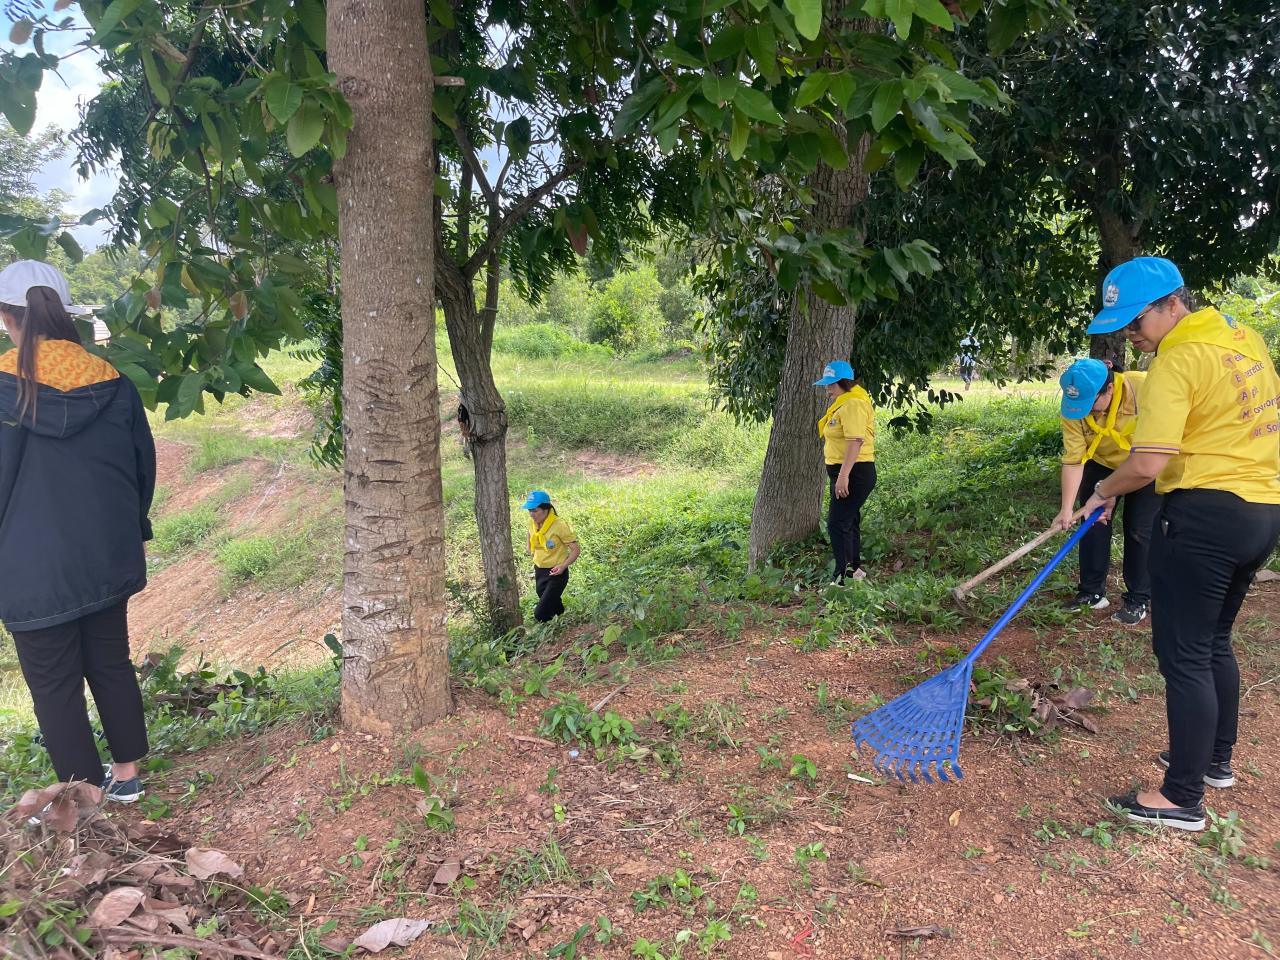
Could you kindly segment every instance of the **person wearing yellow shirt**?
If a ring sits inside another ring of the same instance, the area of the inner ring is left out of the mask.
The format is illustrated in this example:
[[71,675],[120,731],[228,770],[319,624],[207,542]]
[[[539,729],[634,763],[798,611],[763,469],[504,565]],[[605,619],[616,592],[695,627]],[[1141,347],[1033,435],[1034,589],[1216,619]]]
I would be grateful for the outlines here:
[[1205,828],[1204,787],[1227,788],[1236,783],[1230,764],[1237,737],[1240,679],[1230,637],[1233,625],[1254,575],[1280,541],[1280,382],[1261,336],[1213,308],[1195,309],[1177,267],[1167,259],[1143,257],[1123,263],[1108,274],[1103,287],[1103,308],[1089,329],[1092,334],[1123,330],[1131,345],[1156,355],[1148,371],[1129,456],[1112,475],[1096,485],[1085,509],[1114,509],[1115,499],[1154,480],[1164,499],[1150,546],[1153,645],[1166,685],[1168,748],[1155,758],[1166,770],[1160,790],[1145,790],[1112,799],[1133,820],[1191,831]]
[[815,386],[825,387],[830,404],[818,422],[818,432],[823,441],[825,463],[830,482],[830,501],[828,515],[828,528],[834,560],[834,584],[865,579],[867,574],[861,566],[861,510],[876,484],[874,412],[868,392],[856,383],[852,366],[846,361],[836,360],[827,365]]
[[[1077,359],[1061,374],[1061,425],[1063,440],[1061,479],[1061,509],[1053,524],[1063,530],[1072,525],[1075,506],[1082,505],[1098,482],[1111,474],[1127,456],[1138,410],[1140,388],[1147,374],[1140,372],[1117,373],[1099,359]],[[1153,482],[1124,496],[1123,523],[1124,550],[1123,571],[1126,590],[1122,597],[1122,607],[1111,619],[1131,626],[1146,619],[1150,595],[1148,547],[1160,501]],[[1112,524],[1095,523],[1080,541],[1078,552],[1080,575],[1078,593],[1068,606],[1075,609],[1104,609],[1111,604],[1105,595],[1111,560]]]
[[534,612],[534,619],[540,623],[549,622],[566,611],[562,599],[569,578],[569,567],[579,558],[580,550],[577,536],[567,520],[558,515],[548,493],[542,490],[535,490],[528,495],[521,508],[530,512],[530,527],[528,544],[535,566],[535,587],[538,600]]

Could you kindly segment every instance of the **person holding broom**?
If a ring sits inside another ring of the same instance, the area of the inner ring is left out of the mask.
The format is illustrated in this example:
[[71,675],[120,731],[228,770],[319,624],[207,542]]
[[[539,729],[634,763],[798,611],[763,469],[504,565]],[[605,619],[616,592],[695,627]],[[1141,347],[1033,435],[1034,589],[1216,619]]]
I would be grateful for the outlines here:
[[818,422],[818,432],[823,441],[824,457],[830,484],[828,527],[834,561],[833,585],[866,578],[866,572],[861,566],[861,510],[876,484],[874,412],[868,392],[856,383],[852,366],[844,360],[834,360],[826,366],[822,377],[813,385],[825,387],[830,404]]
[[546,624],[565,611],[562,596],[569,580],[569,567],[579,558],[580,550],[577,536],[566,519],[558,515],[548,493],[542,490],[535,490],[528,495],[521,508],[530,512],[528,544],[535,566],[535,587],[538,600],[534,612],[535,621]]
[[1204,787],[1228,788],[1236,782],[1230,764],[1237,734],[1240,680],[1230,634],[1251,580],[1280,540],[1280,382],[1261,336],[1211,307],[1196,310],[1178,268],[1165,258],[1140,257],[1119,265],[1108,274],[1103,284],[1103,307],[1088,330],[1095,335],[1122,330],[1132,346],[1155,355],[1144,384],[1129,455],[1112,474],[1097,483],[1084,509],[1103,508],[1108,518],[1117,499],[1153,482],[1163,498],[1150,547],[1153,644],[1166,689],[1168,748],[1156,758],[1166,770],[1161,788],[1110,798],[1133,821],[1192,831],[1205,828]]
[[[1060,409],[1063,446],[1061,477],[1061,509],[1053,525],[1062,530],[1073,525],[1074,506],[1086,500],[1098,482],[1111,474],[1126,459],[1136,422],[1140,388],[1147,374],[1140,372],[1116,373],[1105,362],[1091,358],[1074,361],[1060,377],[1062,396]],[[1124,495],[1123,524],[1124,543],[1123,572],[1126,588],[1122,607],[1111,619],[1130,626],[1146,619],[1150,594],[1148,555],[1151,530],[1161,502],[1153,482]],[[1078,550],[1080,576],[1078,592],[1068,606],[1074,609],[1104,609],[1110,605],[1106,592],[1111,556],[1112,529],[1109,522],[1097,522],[1085,533]]]

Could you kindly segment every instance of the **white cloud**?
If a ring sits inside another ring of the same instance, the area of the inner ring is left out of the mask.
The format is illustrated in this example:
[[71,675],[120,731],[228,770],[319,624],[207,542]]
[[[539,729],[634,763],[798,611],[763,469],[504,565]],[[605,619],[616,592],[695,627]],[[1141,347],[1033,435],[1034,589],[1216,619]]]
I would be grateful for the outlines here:
[[[64,57],[56,74],[47,72],[38,95],[35,132],[55,126],[67,133],[80,122],[81,105],[94,97],[105,80],[97,65],[95,51],[77,48],[86,35],[78,30],[46,35],[45,51]],[[110,170],[87,179],[80,178],[74,166],[74,151],[69,148],[62,158],[49,162],[33,179],[42,191],[58,189],[70,194],[69,211],[78,214],[105,204],[113,197],[116,177]],[[72,232],[86,250],[105,243],[109,225],[101,222],[93,226],[73,228]],[[5,38],[2,45],[7,49],[14,49]],[[81,25],[84,21],[77,14],[76,19]]]

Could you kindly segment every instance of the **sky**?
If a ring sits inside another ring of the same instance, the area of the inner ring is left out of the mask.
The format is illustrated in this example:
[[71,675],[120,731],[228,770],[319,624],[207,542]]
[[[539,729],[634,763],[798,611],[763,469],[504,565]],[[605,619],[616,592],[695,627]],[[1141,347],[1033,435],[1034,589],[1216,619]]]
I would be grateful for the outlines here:
[[[84,33],[73,31],[46,36],[45,50],[65,57],[56,75],[46,72],[42,88],[38,94],[36,119],[33,133],[55,125],[66,132],[78,125],[81,104],[94,96],[104,80],[93,52],[74,52]],[[83,181],[74,168],[74,150],[69,148],[62,158],[49,163],[33,178],[42,193],[57,188],[71,195],[67,210],[78,215],[110,201],[114,191],[114,177],[108,172]],[[86,251],[105,243],[110,226],[104,220],[93,226],[74,227],[71,232]],[[8,41],[8,22],[0,30],[0,45],[5,49],[32,52],[30,41],[23,48],[16,48]],[[79,24],[84,22],[74,6],[57,17],[75,14]],[[52,1],[45,8],[52,14]]]

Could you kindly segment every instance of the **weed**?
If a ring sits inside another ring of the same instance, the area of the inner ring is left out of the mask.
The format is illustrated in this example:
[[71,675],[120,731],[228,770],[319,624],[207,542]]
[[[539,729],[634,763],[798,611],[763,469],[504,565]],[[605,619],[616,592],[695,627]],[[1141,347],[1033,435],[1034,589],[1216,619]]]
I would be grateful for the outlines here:
[[215,505],[204,503],[185,511],[160,518],[154,525],[154,535],[150,545],[150,551],[161,556],[170,556],[197,544],[209,537],[219,527],[222,517]]
[[607,745],[625,745],[635,742],[635,732],[633,723],[610,709],[602,714],[589,710],[580,698],[573,694],[561,693],[556,695],[555,703],[544,711],[538,731],[545,736],[554,736],[565,742],[589,742],[597,748]]
[[759,768],[762,771],[775,770],[780,770],[782,766],[782,755],[780,751],[759,744],[756,748],[759,759]]
[[548,838],[537,850],[519,849],[500,875],[500,887],[512,892],[521,892],[543,884],[560,882],[576,883],[578,879],[562,849],[554,838]]
[[1210,823],[1200,838],[1200,845],[1206,847],[1215,852],[1218,858],[1225,860],[1240,858],[1243,854],[1245,846],[1245,838],[1243,826],[1237,811],[1232,811],[1223,817],[1210,810],[1206,812]]
[[804,755],[797,753],[792,755],[789,777],[815,782],[818,777],[818,769],[815,763]]
[[823,843],[819,842],[813,842],[799,847],[794,851],[794,862],[801,875],[801,882],[808,889],[812,883],[810,865],[814,862],[824,862],[828,860],[828,854]]

